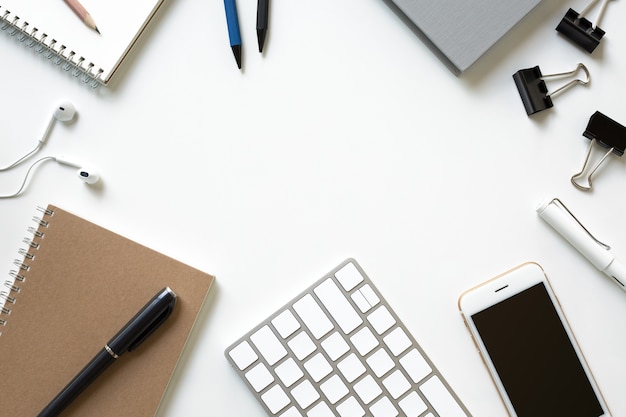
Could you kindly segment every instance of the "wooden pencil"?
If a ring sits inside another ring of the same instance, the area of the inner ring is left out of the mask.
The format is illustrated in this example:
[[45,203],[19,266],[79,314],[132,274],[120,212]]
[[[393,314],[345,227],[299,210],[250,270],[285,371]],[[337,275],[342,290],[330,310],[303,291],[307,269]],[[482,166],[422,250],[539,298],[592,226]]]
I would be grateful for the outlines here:
[[100,32],[97,27],[94,20],[86,9],[82,5],[78,0],[64,0],[65,2],[75,13],[87,26],[95,31],[100,34]]

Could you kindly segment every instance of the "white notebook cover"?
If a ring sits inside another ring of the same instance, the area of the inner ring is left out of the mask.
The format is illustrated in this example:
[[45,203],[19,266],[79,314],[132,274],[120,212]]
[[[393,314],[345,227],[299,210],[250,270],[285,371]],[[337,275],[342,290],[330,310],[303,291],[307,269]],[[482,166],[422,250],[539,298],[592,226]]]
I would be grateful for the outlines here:
[[398,8],[415,27],[423,39],[437,54],[452,71],[457,74],[461,73],[467,69],[537,5],[542,0],[385,0],[390,6]]
[[[75,52],[72,61],[85,69],[94,64],[89,73],[96,74],[101,70],[100,81],[103,85],[108,83],[135,42],[164,0],[109,0],[105,1],[93,0],[81,0],[80,2],[93,18],[100,34],[85,25],[63,0],[0,0],[0,26],[10,22],[13,26],[4,29],[10,31],[19,27],[23,34],[31,35],[36,28],[33,36],[42,41],[43,34],[47,35],[42,42],[51,47],[52,39],[57,40],[51,48],[58,53],[61,46],[65,46],[62,53],[66,59],[71,51]],[[35,44],[34,48],[41,46]],[[58,59],[53,56],[51,60]],[[16,36],[22,36],[19,32]]]

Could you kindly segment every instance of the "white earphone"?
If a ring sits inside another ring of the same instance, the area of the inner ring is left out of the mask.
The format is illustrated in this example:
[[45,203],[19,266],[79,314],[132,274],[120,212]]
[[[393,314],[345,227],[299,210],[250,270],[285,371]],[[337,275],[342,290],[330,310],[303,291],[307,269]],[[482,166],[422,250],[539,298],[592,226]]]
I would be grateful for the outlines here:
[[19,189],[15,193],[8,195],[0,195],[0,199],[6,199],[18,196],[24,189],[32,171],[37,165],[46,161],[55,161],[62,165],[78,168],[76,172],[76,177],[83,182],[90,185],[97,183],[100,177],[97,171],[87,165],[83,165],[76,162],[72,159],[65,156],[47,156],[35,161],[29,168]]
[[55,109],[53,115],[50,120],[43,133],[40,142],[45,143],[56,121],[67,122],[71,121],[74,117],[76,113],[76,109],[72,103],[67,101],[65,101],[58,104]]
[[40,150],[41,148],[46,142],[56,121],[67,122],[71,121],[74,117],[76,113],[76,110],[73,104],[67,101],[65,101],[60,103],[56,106],[52,116],[49,121],[44,130],[41,137],[38,142],[36,147],[25,155],[13,163],[5,167],[0,168],[0,172],[9,170],[17,166]]
[[63,165],[78,168],[76,173],[76,177],[87,184],[94,184],[99,181],[99,175],[96,170],[88,165],[82,165],[70,159],[65,156],[59,156],[55,157],[51,157],[57,162]]
[[[10,195],[0,195],[0,199],[12,198],[18,196],[24,189],[32,170],[39,164],[46,161],[54,160],[60,164],[72,167],[78,169],[76,173],[77,178],[87,184],[94,184],[99,181],[99,176],[96,170],[87,165],[82,165],[65,156],[45,156],[36,161],[29,167],[24,179],[18,191]],[[9,170],[19,165],[36,153],[40,150],[47,140],[56,121],[67,122],[72,120],[76,113],[76,109],[72,103],[65,101],[56,106],[53,114],[35,148],[24,156],[6,167],[0,168],[0,172]]]

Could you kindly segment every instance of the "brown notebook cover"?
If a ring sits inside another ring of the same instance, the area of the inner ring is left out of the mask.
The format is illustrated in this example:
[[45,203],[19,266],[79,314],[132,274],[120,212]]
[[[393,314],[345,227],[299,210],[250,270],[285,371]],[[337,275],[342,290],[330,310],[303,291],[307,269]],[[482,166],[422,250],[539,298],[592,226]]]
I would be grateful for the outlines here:
[[168,320],[138,348],[121,356],[63,412],[63,417],[147,417],[155,415],[214,277],[161,254],[54,206],[49,205],[36,229],[43,235],[31,238],[37,248],[29,247],[32,259],[25,258],[19,273],[24,277],[10,293],[15,300],[4,305],[12,311],[0,314],[5,323],[0,329],[0,415],[19,417],[35,417],[56,395],[133,316],[136,312],[162,288],[169,286],[178,296],[174,311]]

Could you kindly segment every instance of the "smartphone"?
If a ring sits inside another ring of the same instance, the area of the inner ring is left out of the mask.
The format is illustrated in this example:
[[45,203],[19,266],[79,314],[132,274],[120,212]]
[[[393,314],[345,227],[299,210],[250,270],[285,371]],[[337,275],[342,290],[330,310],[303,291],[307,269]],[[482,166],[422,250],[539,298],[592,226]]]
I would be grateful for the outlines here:
[[556,297],[541,266],[535,263],[525,263],[462,294],[459,299],[459,309],[510,416],[515,417],[552,417],[557,416],[580,417],[609,417],[610,413],[606,404],[560,307]]

